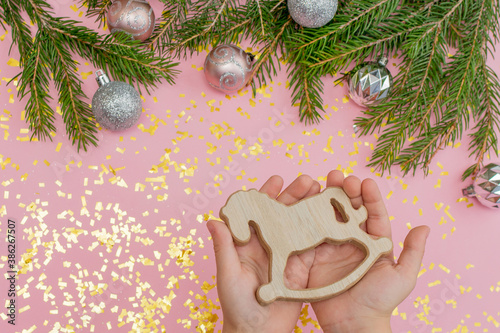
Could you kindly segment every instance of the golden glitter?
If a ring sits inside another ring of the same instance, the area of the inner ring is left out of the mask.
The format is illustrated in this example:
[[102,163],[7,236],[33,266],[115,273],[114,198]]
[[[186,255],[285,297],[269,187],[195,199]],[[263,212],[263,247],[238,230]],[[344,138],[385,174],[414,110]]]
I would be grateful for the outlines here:
[[444,210],[445,213],[454,223],[455,221],[454,217],[448,212],[448,211],[450,207],[448,204]]
[[437,211],[438,209],[438,211],[445,205],[443,203],[439,203],[439,204],[436,203],[434,204]]
[[424,268],[421,270],[420,270],[417,277],[419,277],[426,273],[428,271]]
[[11,58],[7,61],[7,65],[13,67],[19,67],[19,61],[13,58]]
[[323,151],[327,152],[331,154],[335,153],[334,152],[331,146],[331,141],[332,143],[333,136],[329,136],[327,142],[327,144],[325,148],[323,148]]

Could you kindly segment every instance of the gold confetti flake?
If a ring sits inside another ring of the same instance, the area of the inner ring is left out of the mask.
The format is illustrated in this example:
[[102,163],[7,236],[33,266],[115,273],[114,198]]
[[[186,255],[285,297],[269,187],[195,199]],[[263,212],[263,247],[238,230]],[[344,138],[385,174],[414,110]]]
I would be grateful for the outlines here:
[[11,58],[7,61],[7,65],[10,66],[15,67],[19,67],[19,61],[13,58]]
[[431,287],[441,284],[441,281],[440,280],[436,280],[436,281],[428,283],[428,286]]
[[426,273],[428,271],[424,268],[421,270],[420,270],[417,276],[418,277],[419,277]]

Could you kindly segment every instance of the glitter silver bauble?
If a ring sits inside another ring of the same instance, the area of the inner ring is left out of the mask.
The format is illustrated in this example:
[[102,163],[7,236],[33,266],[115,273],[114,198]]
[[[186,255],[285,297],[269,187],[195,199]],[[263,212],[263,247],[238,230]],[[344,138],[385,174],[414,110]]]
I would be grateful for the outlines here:
[[389,60],[385,57],[381,57],[377,62],[368,62],[362,65],[360,69],[349,75],[349,93],[352,100],[360,106],[367,106],[378,103],[389,95],[393,85],[393,78],[386,66]]
[[151,36],[155,25],[155,15],[153,10],[148,2],[144,0],[114,0],[108,10],[107,15],[107,22],[111,33],[122,31],[131,35],[133,39],[144,41]]
[[99,88],[92,98],[92,110],[97,122],[103,127],[109,130],[116,131],[128,129],[136,123],[142,112],[142,101],[138,92],[130,85],[124,82],[116,81],[110,81],[108,77],[101,69],[96,72],[96,79],[99,85]]
[[206,78],[209,84],[216,89],[228,94],[237,92],[237,91],[245,86],[250,78],[253,70],[253,63],[254,57],[240,48],[234,45],[219,45],[208,54],[205,61],[204,70]]
[[326,25],[334,16],[337,10],[338,4],[338,0],[288,0],[288,9],[290,14],[295,22],[304,27],[313,28],[317,28]]
[[464,196],[471,197],[476,197],[482,204],[491,208],[500,208],[500,165],[492,163],[487,165],[477,174],[473,184],[462,190]]

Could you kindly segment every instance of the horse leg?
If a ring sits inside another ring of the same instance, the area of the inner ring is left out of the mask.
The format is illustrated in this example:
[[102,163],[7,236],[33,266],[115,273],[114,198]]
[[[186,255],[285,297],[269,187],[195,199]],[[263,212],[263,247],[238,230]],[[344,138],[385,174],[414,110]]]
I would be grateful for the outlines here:
[[261,304],[269,304],[279,298],[283,297],[283,290],[287,289],[284,283],[284,269],[286,265],[286,258],[279,255],[273,254],[271,251],[271,255],[270,278],[270,282],[259,287],[257,291],[257,298]]

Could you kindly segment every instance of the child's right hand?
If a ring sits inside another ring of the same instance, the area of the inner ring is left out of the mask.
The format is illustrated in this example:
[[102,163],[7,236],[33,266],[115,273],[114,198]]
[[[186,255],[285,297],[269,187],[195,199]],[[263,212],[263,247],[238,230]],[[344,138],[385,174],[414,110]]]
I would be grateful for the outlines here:
[[[342,294],[324,301],[312,303],[313,309],[324,332],[390,332],[390,318],[393,311],[410,293],[414,288],[424,252],[426,240],[430,230],[426,225],[412,229],[409,233],[404,243],[404,248],[397,263],[394,262],[394,254],[390,253],[380,258],[356,285]],[[345,179],[343,173],[339,171],[333,171],[328,174],[327,181],[327,186],[341,186],[350,198],[354,208],[358,208],[362,204],[367,208],[368,218],[364,227],[369,234],[374,236],[391,238],[391,227],[388,215],[379,190],[375,182],[369,178],[362,182],[357,178],[352,176]],[[310,269],[308,288],[312,288],[324,286],[336,281],[353,271],[365,257],[360,251],[355,252],[354,245],[346,243],[341,245],[323,244],[316,248],[313,263]]]

